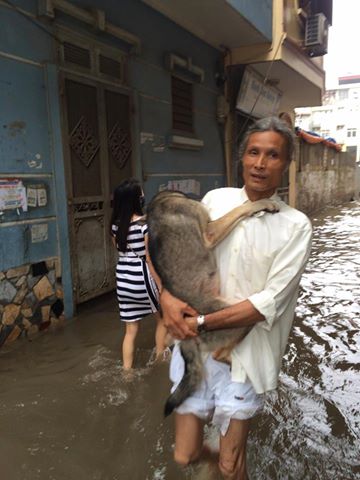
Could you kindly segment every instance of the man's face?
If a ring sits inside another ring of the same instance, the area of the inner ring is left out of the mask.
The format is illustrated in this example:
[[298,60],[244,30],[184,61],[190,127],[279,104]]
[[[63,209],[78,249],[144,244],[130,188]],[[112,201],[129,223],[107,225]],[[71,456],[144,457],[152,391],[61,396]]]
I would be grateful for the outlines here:
[[242,159],[243,165],[243,176],[245,188],[249,199],[253,201],[264,198],[269,198],[281,184],[282,175],[287,166],[286,151],[286,139],[280,134],[273,131],[262,132],[254,133],[249,136],[249,140]]

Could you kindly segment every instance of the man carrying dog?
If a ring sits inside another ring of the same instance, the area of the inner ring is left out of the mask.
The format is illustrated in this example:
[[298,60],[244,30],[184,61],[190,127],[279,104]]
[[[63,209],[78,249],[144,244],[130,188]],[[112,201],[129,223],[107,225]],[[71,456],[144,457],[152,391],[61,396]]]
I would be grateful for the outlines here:
[[[212,219],[217,219],[235,207],[245,202],[268,198],[274,199],[279,205],[279,212],[274,214],[262,212],[241,222],[215,249],[220,278],[221,296],[232,301],[232,306],[210,314],[199,315],[189,306],[163,289],[161,295],[161,304],[165,323],[169,331],[175,338],[182,339],[196,336],[201,329],[210,330],[231,327],[254,326],[245,338],[224,359],[224,352],[216,352],[205,359],[205,377],[197,391],[176,409],[175,418],[176,439],[174,456],[177,463],[184,466],[205,458],[210,454],[203,444],[203,426],[209,419],[221,429],[218,465],[224,478],[230,480],[247,480],[246,461],[246,447],[251,418],[262,410],[264,402],[263,394],[276,388],[281,365],[294,315],[300,279],[309,256],[312,230],[310,222],[305,215],[282,202],[275,192],[281,184],[282,175],[289,167],[294,149],[294,137],[289,127],[276,116],[256,121],[245,135],[240,150],[242,160],[244,188],[223,188],[210,191],[203,200]],[[184,365],[179,349],[175,346],[170,367],[170,377],[176,387],[184,374]]]

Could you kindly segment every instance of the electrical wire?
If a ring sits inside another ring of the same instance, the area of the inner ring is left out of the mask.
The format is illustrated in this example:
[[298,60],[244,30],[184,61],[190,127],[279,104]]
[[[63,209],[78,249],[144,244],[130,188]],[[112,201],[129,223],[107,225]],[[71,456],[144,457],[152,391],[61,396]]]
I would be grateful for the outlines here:
[[[237,143],[244,132],[249,122],[252,118],[252,114],[262,94],[264,88],[267,82],[278,52],[281,45],[287,34],[283,32],[281,36],[276,49],[273,57],[269,65],[264,78],[262,82],[261,87],[252,107],[249,113],[246,114],[247,118],[240,130],[236,136],[235,141]],[[228,140],[229,143],[232,140]]]

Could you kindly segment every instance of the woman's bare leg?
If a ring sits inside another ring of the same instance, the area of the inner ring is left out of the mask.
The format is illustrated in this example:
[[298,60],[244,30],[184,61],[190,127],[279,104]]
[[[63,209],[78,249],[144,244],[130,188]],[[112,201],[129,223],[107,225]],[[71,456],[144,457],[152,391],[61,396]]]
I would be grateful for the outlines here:
[[123,341],[122,347],[123,361],[123,370],[130,370],[132,367],[134,358],[135,342],[139,327],[139,320],[134,322],[127,322],[125,326],[126,328],[125,335]]
[[165,326],[164,322],[159,313],[156,313],[155,316],[157,323],[155,335],[156,357],[156,359],[161,358],[161,356],[165,350],[168,344],[167,341],[167,330]]

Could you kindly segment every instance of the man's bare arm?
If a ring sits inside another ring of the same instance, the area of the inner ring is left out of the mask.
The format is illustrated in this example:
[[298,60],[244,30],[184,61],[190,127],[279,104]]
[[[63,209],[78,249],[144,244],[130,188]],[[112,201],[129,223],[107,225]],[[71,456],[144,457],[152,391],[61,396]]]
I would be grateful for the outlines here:
[[[221,310],[205,315],[205,329],[209,331],[219,329],[226,328],[243,327],[252,326],[261,321],[265,321],[265,317],[257,310],[249,300],[245,300]],[[186,319],[192,329],[196,324],[196,318]]]
[[162,315],[165,325],[172,336],[179,339],[183,339],[196,336],[196,328],[194,331],[186,321],[187,316],[193,316],[196,320],[197,312],[186,303],[179,299],[173,296],[170,292],[165,289],[163,289],[160,296],[160,300]]
[[[171,334],[176,338],[183,339],[193,337],[197,335],[197,313],[188,304],[173,296],[165,289],[160,298],[165,324]],[[243,327],[255,325],[257,323],[265,320],[264,316],[256,309],[249,300],[245,300],[219,311],[205,315],[205,328],[208,330],[214,330],[224,328]]]

